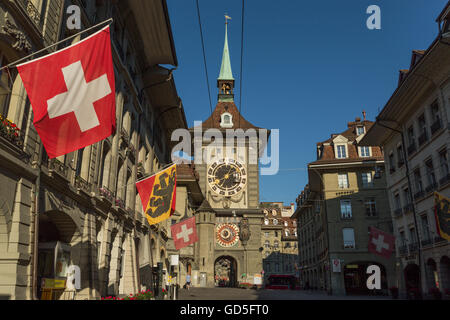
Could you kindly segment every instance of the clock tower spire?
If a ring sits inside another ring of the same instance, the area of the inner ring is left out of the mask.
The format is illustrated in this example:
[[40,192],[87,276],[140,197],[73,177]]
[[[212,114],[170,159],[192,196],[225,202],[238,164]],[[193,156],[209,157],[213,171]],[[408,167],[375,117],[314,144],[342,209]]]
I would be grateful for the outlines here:
[[229,102],[233,101],[234,97],[233,91],[234,87],[234,79],[232,74],[230,57],[228,45],[228,39],[227,30],[228,20],[231,19],[229,16],[225,15],[225,39],[222,60],[219,76],[217,79],[217,87],[219,88],[218,101],[221,102]]

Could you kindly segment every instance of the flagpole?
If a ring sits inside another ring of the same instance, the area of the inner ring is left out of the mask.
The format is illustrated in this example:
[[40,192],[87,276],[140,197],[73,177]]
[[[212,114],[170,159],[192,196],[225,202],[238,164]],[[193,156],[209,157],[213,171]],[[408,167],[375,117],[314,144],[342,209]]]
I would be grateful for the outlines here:
[[18,63],[31,57],[37,54],[47,50],[47,49],[59,44],[68,40],[76,37],[79,35],[89,31],[95,28],[108,22],[108,26],[109,25],[113,22],[113,18],[110,18],[98,24],[81,31],[75,34],[57,42],[46,47],[42,49],[32,53],[9,64],[0,68],[0,71],[11,67],[15,67]]

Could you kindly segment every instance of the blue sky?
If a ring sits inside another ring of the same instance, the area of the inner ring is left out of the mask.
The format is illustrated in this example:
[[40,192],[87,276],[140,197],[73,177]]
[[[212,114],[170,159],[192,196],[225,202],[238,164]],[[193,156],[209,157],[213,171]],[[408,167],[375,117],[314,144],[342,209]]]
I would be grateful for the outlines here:
[[[244,47],[242,85],[242,115],[256,126],[280,130],[280,172],[273,176],[260,176],[260,201],[282,201],[288,204],[294,201],[307,182],[306,164],[316,159],[315,147],[317,142],[328,139],[332,133],[344,131],[348,122],[362,116],[362,110],[367,111],[367,120],[373,120],[395,90],[398,80],[398,70],[409,68],[412,49],[427,49],[438,33],[438,26],[435,20],[448,0],[352,0],[338,1],[246,0],[245,4]],[[167,0],[179,65],[174,75],[179,96],[183,101],[189,126],[193,125],[194,120],[204,120],[210,115],[210,110],[195,0]],[[236,80],[235,101],[239,109],[241,30],[241,1],[199,0],[213,110],[217,101],[216,79],[219,73],[224,41],[224,14],[231,16],[228,32],[233,75]],[[375,4],[381,8],[381,30],[370,30],[366,28],[367,7]]]

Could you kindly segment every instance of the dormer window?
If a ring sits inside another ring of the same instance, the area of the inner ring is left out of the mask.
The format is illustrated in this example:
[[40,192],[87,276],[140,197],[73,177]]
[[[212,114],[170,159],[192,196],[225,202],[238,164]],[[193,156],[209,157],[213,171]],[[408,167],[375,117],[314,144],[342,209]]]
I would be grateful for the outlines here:
[[365,132],[365,127],[363,126],[360,126],[356,127],[356,132],[358,136],[364,134]]
[[233,116],[229,113],[226,112],[221,115],[221,121],[220,126],[223,128],[232,128],[233,126],[232,117]]
[[346,150],[346,146],[344,145],[337,145],[336,148],[337,152],[336,154],[337,158],[347,158]]
[[369,157],[371,156],[371,152],[370,147],[366,146],[361,146],[360,148],[359,146],[360,157]]

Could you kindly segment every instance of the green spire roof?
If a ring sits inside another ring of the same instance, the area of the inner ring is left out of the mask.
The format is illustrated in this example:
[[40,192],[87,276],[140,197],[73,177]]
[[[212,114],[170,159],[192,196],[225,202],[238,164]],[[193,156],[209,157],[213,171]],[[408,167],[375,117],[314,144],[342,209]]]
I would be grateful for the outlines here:
[[234,80],[232,73],[231,66],[229,51],[228,46],[227,28],[227,24],[226,22],[225,29],[225,40],[223,54],[221,67],[220,72],[218,79],[219,80]]

